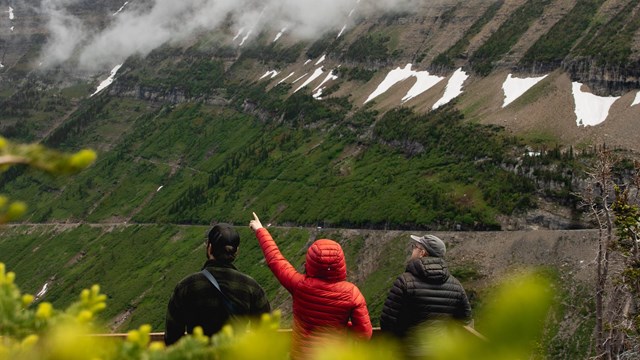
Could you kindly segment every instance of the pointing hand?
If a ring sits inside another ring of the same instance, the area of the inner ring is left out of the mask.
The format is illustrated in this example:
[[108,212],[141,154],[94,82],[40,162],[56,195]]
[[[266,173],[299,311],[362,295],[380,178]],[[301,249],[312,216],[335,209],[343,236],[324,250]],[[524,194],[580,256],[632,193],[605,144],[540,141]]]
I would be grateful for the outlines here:
[[254,211],[253,214],[254,219],[250,221],[249,227],[250,225],[250,227],[254,232],[263,227],[257,215],[256,215]]

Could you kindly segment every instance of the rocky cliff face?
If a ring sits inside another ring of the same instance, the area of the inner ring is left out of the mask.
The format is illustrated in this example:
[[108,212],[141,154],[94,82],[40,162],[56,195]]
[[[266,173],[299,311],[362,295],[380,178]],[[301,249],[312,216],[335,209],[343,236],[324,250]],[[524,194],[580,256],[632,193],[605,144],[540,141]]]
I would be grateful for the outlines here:
[[632,62],[622,65],[617,65],[599,64],[596,60],[590,59],[573,59],[567,61],[562,64],[562,69],[568,72],[577,81],[589,84],[593,93],[605,96],[611,95],[616,96],[620,96],[630,91],[636,90],[640,89],[640,61]]

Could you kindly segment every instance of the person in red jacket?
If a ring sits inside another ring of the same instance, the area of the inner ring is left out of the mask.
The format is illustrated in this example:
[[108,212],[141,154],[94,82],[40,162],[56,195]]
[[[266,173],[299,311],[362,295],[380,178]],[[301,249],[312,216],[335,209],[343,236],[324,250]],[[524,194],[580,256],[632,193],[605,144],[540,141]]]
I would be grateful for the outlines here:
[[352,283],[346,281],[347,269],[343,250],[337,242],[327,239],[316,240],[306,252],[305,274],[298,272],[282,254],[267,229],[263,227],[257,215],[253,213],[254,219],[250,221],[250,227],[255,233],[264,254],[267,264],[278,280],[292,295],[293,305],[293,328],[291,357],[295,359],[306,358],[312,347],[329,333],[341,335],[350,332],[359,338],[369,340],[372,334],[372,327],[365,299],[358,288]]

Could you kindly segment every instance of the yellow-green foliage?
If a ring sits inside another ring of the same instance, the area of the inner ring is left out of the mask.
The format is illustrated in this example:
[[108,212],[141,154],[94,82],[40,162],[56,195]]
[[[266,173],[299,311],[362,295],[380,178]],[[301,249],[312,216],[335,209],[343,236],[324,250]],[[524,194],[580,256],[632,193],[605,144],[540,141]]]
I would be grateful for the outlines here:
[[438,339],[433,339],[431,347],[438,350],[434,355],[434,359],[525,359],[530,358],[534,348],[540,339],[554,294],[548,280],[538,275],[526,273],[514,277],[505,281],[488,302],[477,322],[482,325],[481,330],[487,340],[483,340],[457,328],[452,328]]
[[100,286],[94,285],[90,290],[86,289],[82,291],[80,298],[65,311],[56,311],[49,302],[42,302],[35,306],[31,306],[34,300],[34,296],[27,294],[22,295],[14,281],[16,275],[12,272],[6,272],[4,263],[0,263],[0,359],[78,359],[101,358],[113,352],[113,345],[97,337],[84,336],[95,332],[97,328],[94,323],[94,315],[105,308],[106,296],[100,293]]
[[26,210],[26,204],[20,201],[10,202],[8,198],[4,196],[0,195],[0,224],[6,223],[13,220],[17,219],[23,215]]
[[[54,175],[75,173],[91,165],[96,160],[96,153],[92,150],[85,149],[75,153],[63,153],[48,149],[40,144],[14,144],[0,136],[0,172],[3,172],[13,165],[22,164],[30,166]],[[0,195],[0,224],[15,220],[23,215],[27,208],[25,203],[18,201],[14,202],[10,202],[8,198]]]
[[67,154],[48,149],[38,143],[30,144],[13,144],[0,136],[0,171],[5,170],[10,166],[17,164],[25,164],[52,174],[69,174],[74,173],[85,168],[94,162],[96,158],[96,152],[86,149],[75,153]]
[[[154,360],[185,359],[288,359],[289,335],[278,331],[280,320],[279,312],[264,316],[249,327],[244,322],[227,325],[217,334],[210,338],[204,335],[201,328],[196,328],[193,335],[186,336],[170,347],[165,347],[163,343],[150,341],[151,326],[145,325],[129,332],[125,340],[90,335],[106,331],[94,322],[95,314],[104,309],[106,297],[97,285],[82,291],[79,299],[64,311],[55,310],[49,303],[44,302],[33,306],[34,296],[21,293],[14,282],[15,274],[5,272],[5,265],[0,262],[0,359],[61,359],[144,359]],[[479,337],[457,325],[449,324],[436,328],[426,328],[416,332],[416,336],[401,346],[393,339],[380,336],[369,342],[360,341],[347,337],[329,337],[308,356],[313,360],[368,359],[402,359],[408,348],[428,351],[429,359],[525,359],[530,357],[540,337],[553,294],[549,283],[544,278],[530,274],[524,274],[510,280],[501,286],[485,307],[486,313],[478,317],[486,338]]]

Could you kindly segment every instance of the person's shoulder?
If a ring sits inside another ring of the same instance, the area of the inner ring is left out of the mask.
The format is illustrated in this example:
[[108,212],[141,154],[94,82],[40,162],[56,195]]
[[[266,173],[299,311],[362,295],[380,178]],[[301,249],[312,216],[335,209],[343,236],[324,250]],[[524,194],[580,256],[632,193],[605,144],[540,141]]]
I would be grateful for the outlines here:
[[265,294],[265,290],[254,278],[247,274],[240,271],[236,271],[236,284],[242,284],[245,288],[251,289],[250,292],[256,294]]
[[234,282],[241,282],[245,283],[258,284],[254,278],[240,270],[234,267],[214,267],[216,268],[211,268],[212,272],[220,275],[220,277],[224,277]]
[[236,271],[238,274],[238,276],[242,277],[246,282],[251,283],[257,286],[260,286],[258,282],[251,276],[241,271],[237,270]]
[[418,277],[416,275],[409,271],[405,271],[397,276],[397,279],[402,281],[405,282],[414,281],[418,280]]
[[176,288],[179,288],[188,287],[197,282],[201,281],[204,277],[204,275],[200,272],[196,272],[186,276],[182,279],[180,280],[176,286]]
[[449,276],[447,280],[447,282],[453,284],[458,287],[462,289],[463,287],[461,282],[453,275],[449,274]]
[[174,290],[174,297],[183,298],[190,295],[195,291],[199,291],[199,289],[204,288],[203,282],[207,281],[203,274],[196,272],[188,275],[182,279],[175,285]]
[[350,292],[354,294],[361,294],[361,292],[357,285],[349,281],[344,281],[335,282],[334,285],[334,289],[339,289],[339,291],[344,292]]

